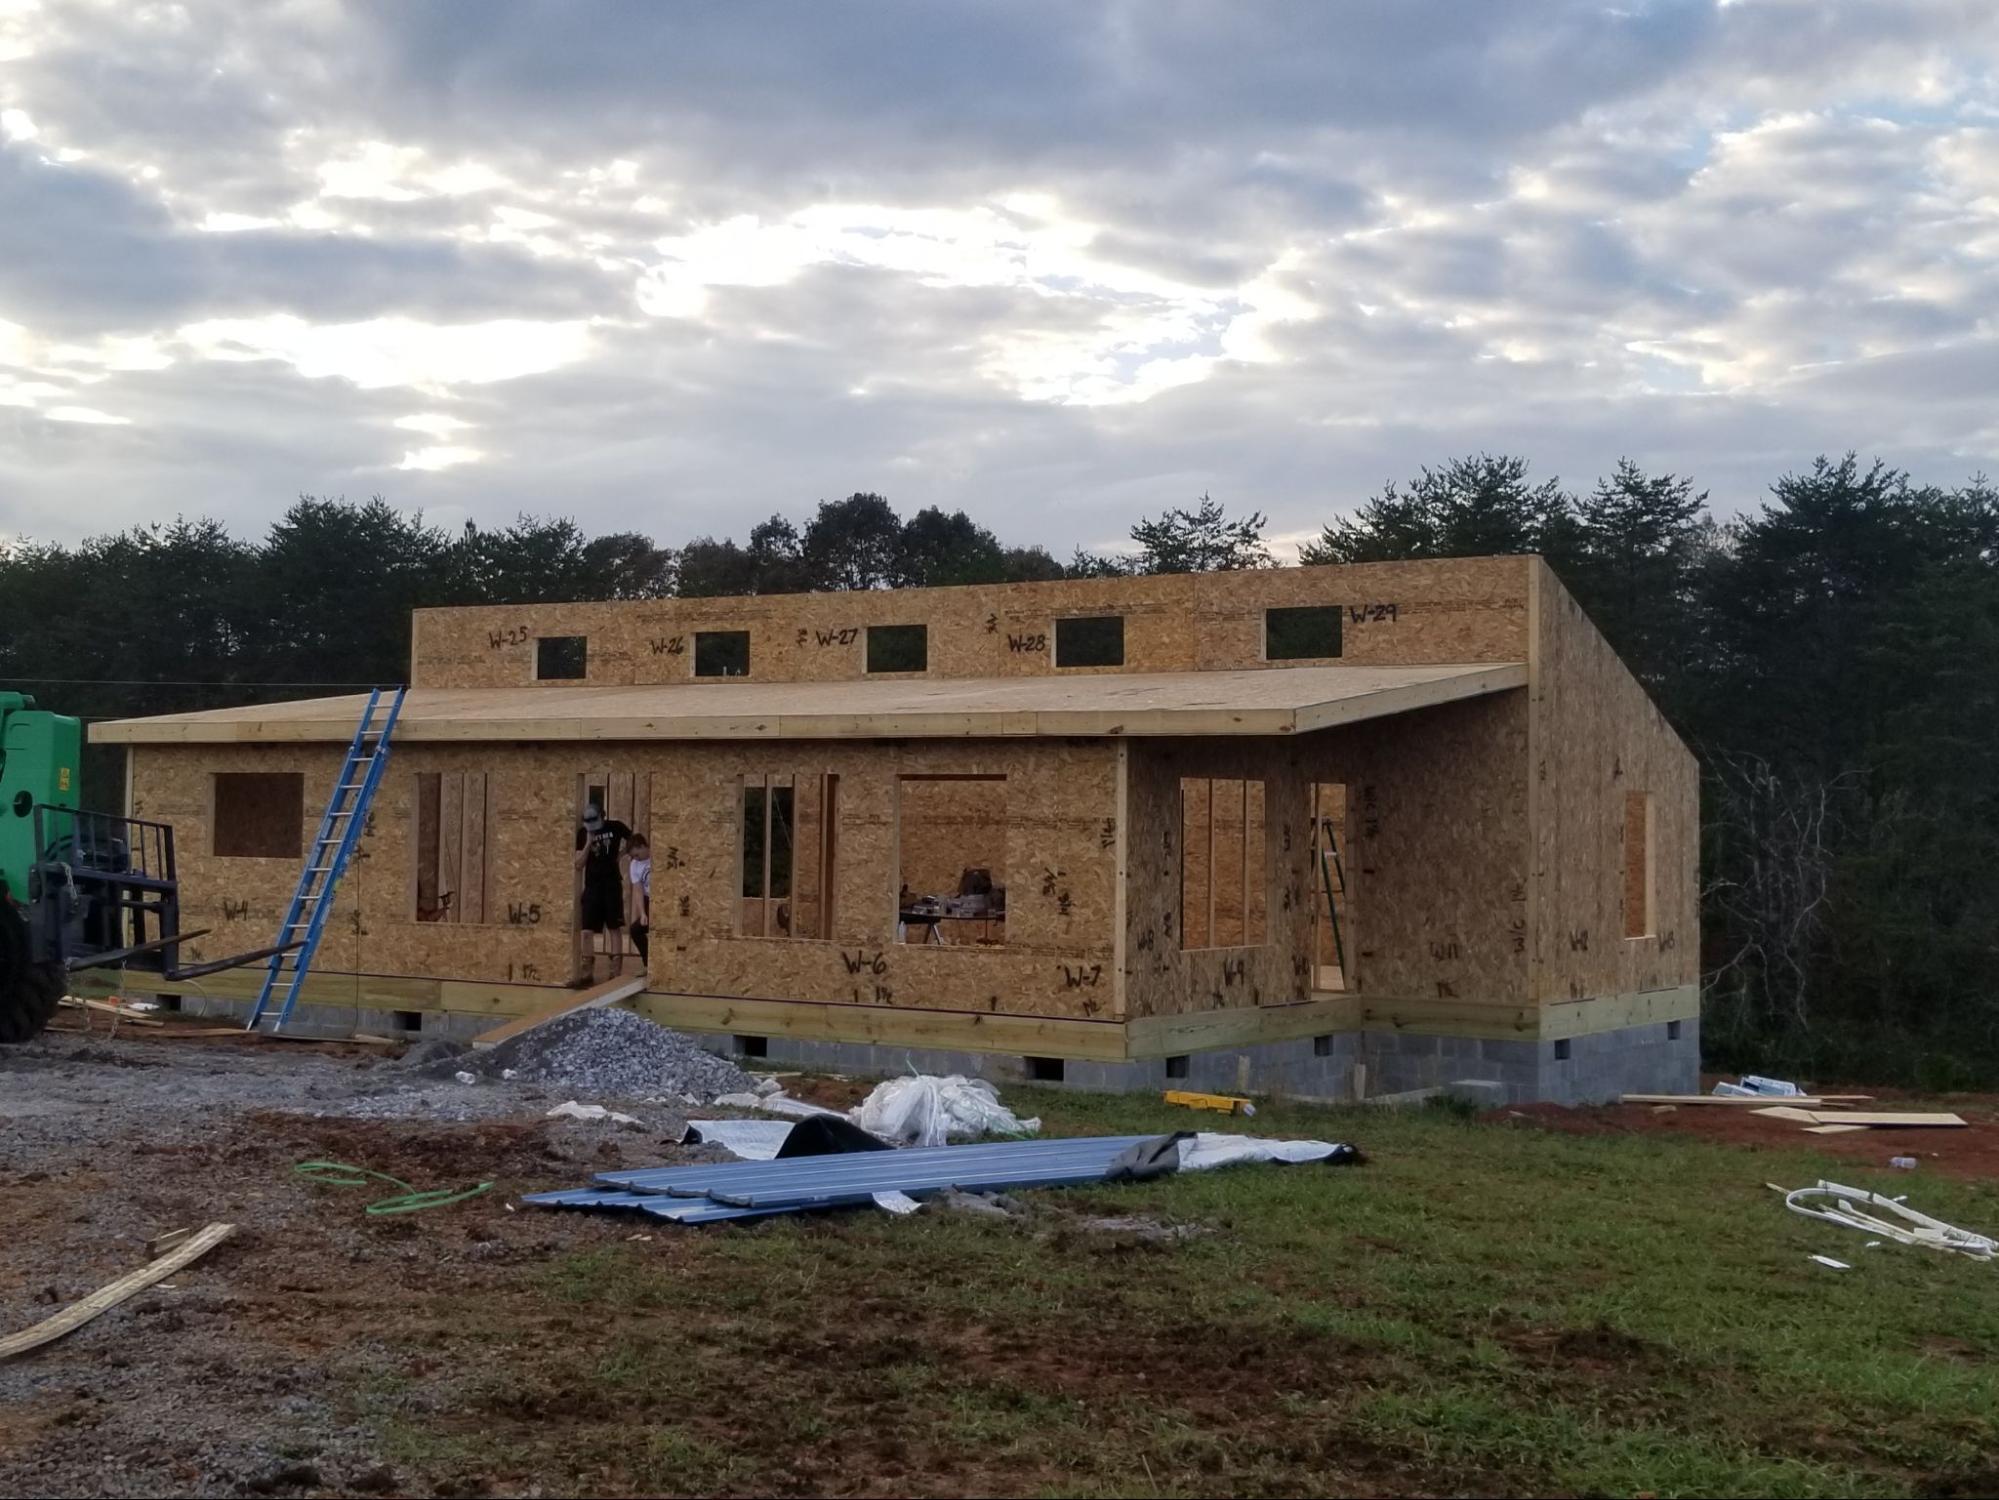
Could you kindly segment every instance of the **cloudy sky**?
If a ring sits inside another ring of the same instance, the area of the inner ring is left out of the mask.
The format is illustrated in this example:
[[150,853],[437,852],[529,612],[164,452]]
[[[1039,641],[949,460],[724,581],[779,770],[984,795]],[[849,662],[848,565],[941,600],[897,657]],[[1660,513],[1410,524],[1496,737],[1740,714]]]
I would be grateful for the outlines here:
[[1141,514],[1209,492],[1295,538],[1416,466],[1482,447],[1527,453],[1538,472],[1585,485],[1622,455],[1694,475],[1730,510],[1818,451],[1876,451],[1927,480],[1998,470],[1999,7],[1990,0],[1620,0],[1616,2],[1031,0],[842,4],[187,3],[0,0],[0,534],[60,540],[180,513],[214,515],[253,535],[297,493],[380,495],[449,523],[552,512],[677,543],[860,489],[968,510],[1011,542],[1104,544]]

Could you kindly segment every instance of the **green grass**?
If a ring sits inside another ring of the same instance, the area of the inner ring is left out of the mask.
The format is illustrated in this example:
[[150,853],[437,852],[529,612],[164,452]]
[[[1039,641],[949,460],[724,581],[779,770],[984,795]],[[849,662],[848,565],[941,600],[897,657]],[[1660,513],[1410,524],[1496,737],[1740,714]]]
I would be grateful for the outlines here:
[[[692,1231],[660,1226],[641,1244],[594,1235],[537,1267],[498,1270],[423,1308],[409,1340],[453,1348],[443,1422],[407,1411],[407,1388],[378,1375],[363,1406],[413,1465],[477,1431],[494,1487],[656,1492],[1247,1494],[1429,1492],[1740,1495],[1990,1493],[1999,1483],[1999,1267],[1889,1244],[1786,1213],[1765,1179],[1798,1185],[1823,1176],[1900,1193],[1949,1221],[1988,1229],[1999,1221],[1995,1187],[1832,1163],[1779,1135],[1760,1152],[1654,1136],[1573,1136],[1468,1120],[1445,1111],[1330,1111],[1272,1105],[1240,1129],[1356,1141],[1371,1157],[1361,1168],[1241,1168],[1139,1186],[1036,1193],[1028,1222],[855,1213]],[[1205,1123],[1153,1101],[1020,1088],[1007,1099],[1051,1134],[1179,1128]],[[1066,1225],[1088,1212],[1144,1213],[1212,1231],[1166,1249],[1116,1247]],[[1853,1263],[1844,1274],[1811,1263],[1815,1250]]]

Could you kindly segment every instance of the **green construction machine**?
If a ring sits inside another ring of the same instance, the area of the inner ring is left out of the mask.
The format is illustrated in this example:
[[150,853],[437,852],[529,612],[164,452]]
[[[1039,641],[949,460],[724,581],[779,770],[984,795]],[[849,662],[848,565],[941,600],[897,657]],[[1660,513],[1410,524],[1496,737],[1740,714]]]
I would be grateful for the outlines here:
[[36,708],[31,696],[0,690],[0,1044],[27,1042],[44,1030],[77,969],[133,967],[179,981],[271,957],[278,947],[184,967],[178,961],[180,944],[206,934],[180,931],[172,828],[165,824],[79,809],[81,721]]

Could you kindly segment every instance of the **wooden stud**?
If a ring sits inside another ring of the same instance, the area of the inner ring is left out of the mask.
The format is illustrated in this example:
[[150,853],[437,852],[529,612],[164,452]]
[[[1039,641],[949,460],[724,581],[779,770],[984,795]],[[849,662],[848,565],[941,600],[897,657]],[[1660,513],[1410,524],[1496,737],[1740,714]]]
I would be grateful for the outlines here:
[[1238,939],[1239,945],[1247,946],[1252,943],[1250,901],[1249,778],[1245,778],[1238,783],[1240,798],[1239,882],[1241,890],[1239,914],[1240,920]]
[[447,922],[462,922],[461,862],[463,855],[464,773],[446,772],[440,775],[438,851],[438,899],[445,909]]
[[487,874],[487,778],[484,772],[466,772],[462,778],[459,922],[481,924],[487,921],[486,898]]
[[1114,1019],[1123,1020],[1127,1015],[1128,922],[1128,885],[1130,880],[1129,837],[1130,802],[1129,797],[1129,744],[1121,741],[1116,747],[1114,795],[1113,799],[1114,837],[1113,844],[1112,971],[1114,987],[1111,999],[1111,1013]]
[[1204,800],[1206,811],[1206,918],[1204,947],[1221,947],[1216,927],[1218,872],[1215,857],[1215,781],[1211,777],[1205,781],[1206,794]]

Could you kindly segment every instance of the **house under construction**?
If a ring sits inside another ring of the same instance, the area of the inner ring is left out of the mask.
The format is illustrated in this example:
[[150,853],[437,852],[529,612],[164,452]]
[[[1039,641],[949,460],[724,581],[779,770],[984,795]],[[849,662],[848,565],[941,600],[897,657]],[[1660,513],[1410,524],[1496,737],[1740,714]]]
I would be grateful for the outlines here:
[[[1513,1099],[1574,1100],[1694,1087],[1697,1068],[1697,766],[1655,707],[1538,557],[1506,557],[876,592],[421,610],[413,617],[410,684],[386,769],[301,996],[308,1024],[462,1035],[559,1002],[578,955],[575,831],[588,801],[651,837],[652,956],[638,1011],[771,1061],[855,1072],[970,1071],[1113,1088],[1191,1086],[1338,1098],[1492,1079]],[[182,919],[220,953],[269,943],[354,732],[363,699],[343,697],[100,723],[91,739],[128,747],[128,812],[177,828]],[[241,971],[185,987],[183,1009],[242,1013],[260,975]]]

